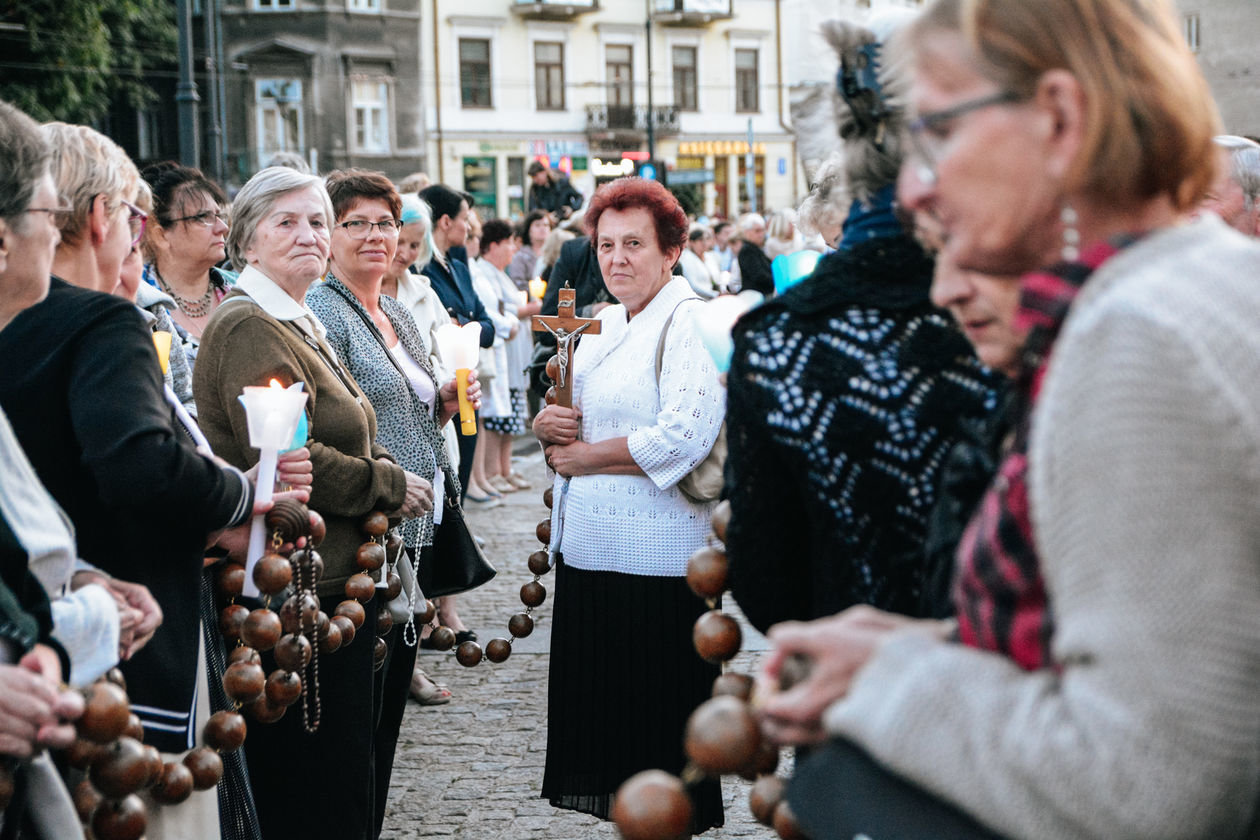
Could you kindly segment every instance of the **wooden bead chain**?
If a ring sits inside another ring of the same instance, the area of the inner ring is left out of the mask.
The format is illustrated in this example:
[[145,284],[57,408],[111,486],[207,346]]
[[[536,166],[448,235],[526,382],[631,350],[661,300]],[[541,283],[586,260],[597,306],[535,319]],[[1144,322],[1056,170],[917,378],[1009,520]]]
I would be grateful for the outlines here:
[[[736,773],[754,783],[749,799],[751,813],[760,823],[773,828],[782,840],[807,840],[783,796],[785,781],[776,775],[780,749],[763,738],[751,706],[754,684],[752,677],[726,670],[727,664],[740,650],[743,636],[735,619],[721,611],[718,600],[727,587],[728,562],[724,547],[730,516],[729,502],[717,504],[712,517],[713,537],[708,545],[696,551],[688,561],[686,580],[694,593],[705,600],[710,610],[699,617],[693,629],[693,644],[701,657],[724,668],[713,685],[713,696],[695,709],[685,726],[684,747],[689,760],[679,778],[660,770],[646,770],[631,777],[617,791],[611,815],[624,840],[671,840],[691,837],[692,793],[705,777]],[[804,678],[809,664],[798,659],[784,664],[779,689],[784,690]]]

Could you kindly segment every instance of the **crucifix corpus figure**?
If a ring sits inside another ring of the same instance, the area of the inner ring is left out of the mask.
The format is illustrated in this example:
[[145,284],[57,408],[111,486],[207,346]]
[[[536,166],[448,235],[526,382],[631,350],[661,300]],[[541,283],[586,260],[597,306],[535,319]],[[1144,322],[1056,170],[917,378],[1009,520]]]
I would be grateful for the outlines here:
[[557,357],[559,372],[556,382],[556,404],[565,407],[572,407],[572,378],[569,374],[574,341],[581,333],[600,334],[601,324],[597,319],[581,318],[575,316],[575,291],[567,285],[558,292],[557,316],[534,315],[532,319],[532,330],[550,332],[557,339]]

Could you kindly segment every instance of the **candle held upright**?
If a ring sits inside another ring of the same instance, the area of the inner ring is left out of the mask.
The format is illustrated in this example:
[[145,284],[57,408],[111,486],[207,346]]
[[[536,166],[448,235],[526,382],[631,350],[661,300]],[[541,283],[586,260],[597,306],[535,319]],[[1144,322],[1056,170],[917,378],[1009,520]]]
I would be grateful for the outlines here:
[[446,323],[436,329],[434,333],[439,352],[444,361],[456,369],[457,387],[460,413],[461,431],[465,436],[476,434],[477,427],[474,411],[467,395],[470,372],[477,367],[481,330],[479,322],[472,321],[461,326]]

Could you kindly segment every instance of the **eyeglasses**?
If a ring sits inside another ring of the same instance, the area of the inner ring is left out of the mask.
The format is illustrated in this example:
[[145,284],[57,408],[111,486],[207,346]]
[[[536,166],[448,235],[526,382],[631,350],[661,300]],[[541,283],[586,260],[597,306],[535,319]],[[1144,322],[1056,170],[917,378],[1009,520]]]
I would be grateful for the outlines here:
[[211,211],[207,210],[196,214],[169,219],[166,224],[173,224],[181,222],[192,222],[207,227],[213,227],[216,223],[221,222],[227,225],[227,219],[224,213],[220,211]]
[[54,225],[60,226],[63,222],[73,211],[73,206],[67,203],[56,207],[31,207],[27,208],[26,212],[37,213],[48,213]]
[[359,240],[366,239],[374,228],[378,230],[382,236],[389,238],[397,237],[403,224],[400,219],[388,219],[375,222],[355,219],[340,223],[336,227],[343,229],[352,239]]
[[142,238],[147,224],[148,214],[133,204],[123,199],[120,203],[129,210],[128,222],[133,236],[131,244],[133,248],[137,246]]
[[915,167],[914,174],[924,186],[934,186],[937,180],[936,168],[949,138],[948,134],[941,130],[945,125],[971,112],[998,105],[1009,104],[1020,101],[1023,97],[1013,91],[1002,91],[997,93],[962,102],[948,108],[921,114],[907,126],[907,132],[913,151],[913,159],[908,162]]

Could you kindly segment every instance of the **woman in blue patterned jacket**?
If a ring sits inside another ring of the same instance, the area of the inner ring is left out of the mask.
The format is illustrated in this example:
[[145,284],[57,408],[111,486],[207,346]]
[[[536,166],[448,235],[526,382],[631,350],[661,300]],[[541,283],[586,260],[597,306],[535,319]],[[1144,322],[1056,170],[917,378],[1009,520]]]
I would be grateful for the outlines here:
[[897,218],[893,206],[894,183],[900,159],[901,109],[891,106],[877,75],[880,46],[874,33],[854,24],[829,24],[824,33],[843,60],[836,105],[851,204],[837,251],[823,258],[813,275],[741,319],[735,327],[735,355],[728,379],[728,484],[732,515],[727,538],[733,595],[753,624],[763,630],[780,620],[821,618],[860,602],[911,615],[918,612],[927,566],[923,542],[943,463],[968,420],[994,412],[1000,380],[978,362],[965,338],[929,298],[933,263]]

